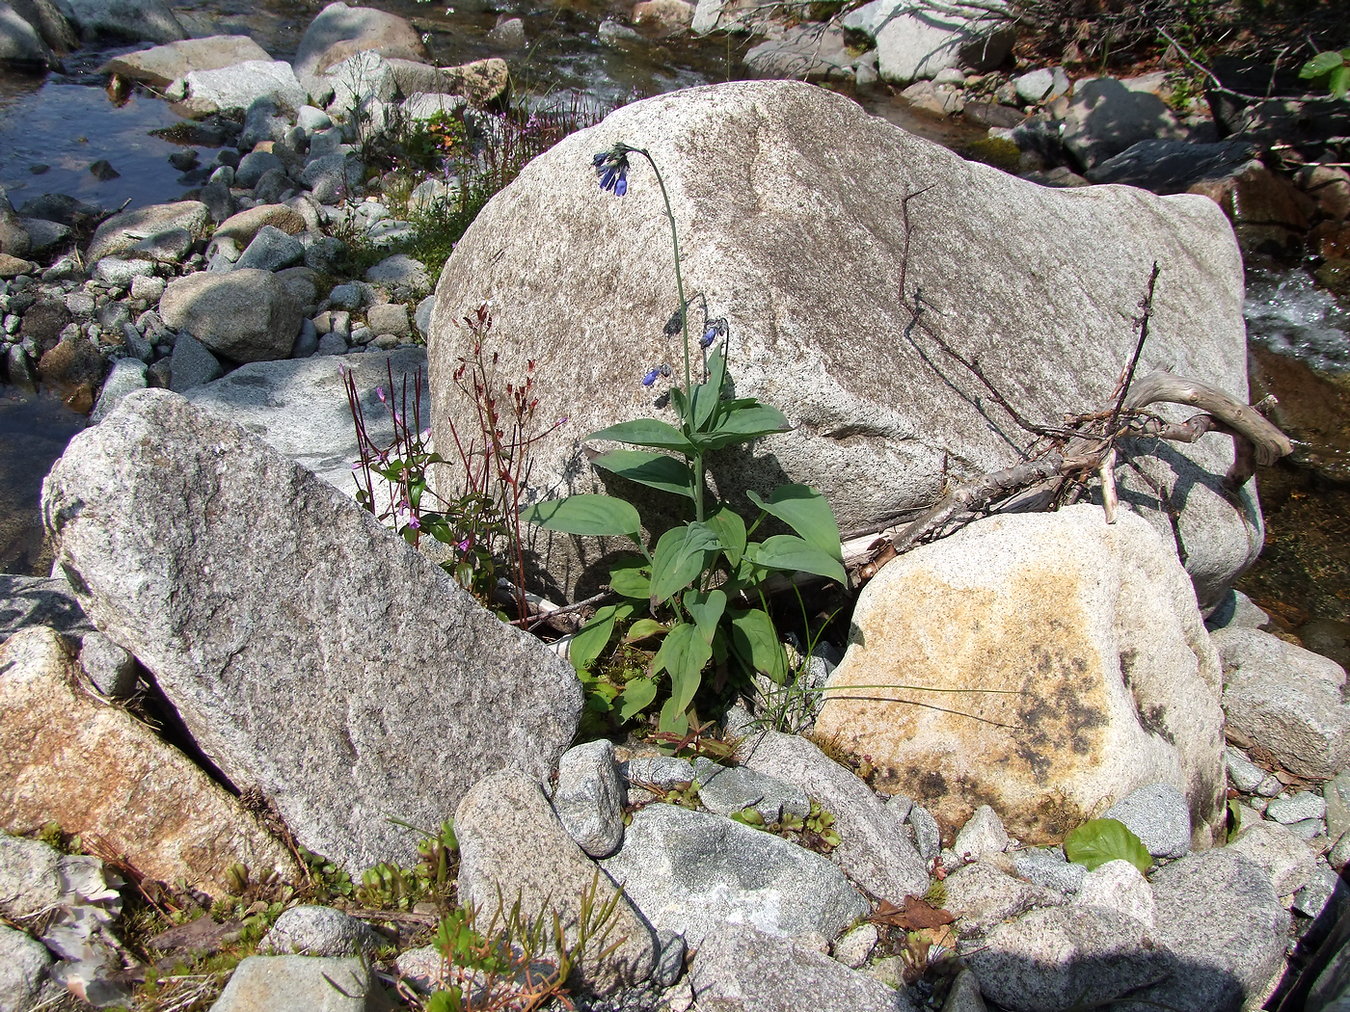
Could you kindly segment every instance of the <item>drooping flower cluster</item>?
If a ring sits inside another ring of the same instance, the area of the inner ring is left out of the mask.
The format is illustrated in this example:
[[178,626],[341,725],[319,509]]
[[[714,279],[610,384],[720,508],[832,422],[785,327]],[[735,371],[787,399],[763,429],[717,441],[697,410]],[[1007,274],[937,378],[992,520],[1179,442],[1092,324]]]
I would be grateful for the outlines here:
[[628,149],[625,145],[619,144],[610,150],[598,153],[593,158],[593,164],[602,190],[613,192],[617,196],[625,196],[627,189],[627,174],[629,166]]

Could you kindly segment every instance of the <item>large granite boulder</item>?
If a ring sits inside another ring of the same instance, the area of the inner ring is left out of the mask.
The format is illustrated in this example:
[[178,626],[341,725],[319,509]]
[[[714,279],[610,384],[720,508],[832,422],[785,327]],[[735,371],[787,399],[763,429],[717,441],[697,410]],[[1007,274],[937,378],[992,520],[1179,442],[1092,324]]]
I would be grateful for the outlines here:
[[[502,377],[523,376],[528,359],[537,361],[538,417],[572,419],[532,445],[531,491],[542,496],[598,490],[600,480],[585,463],[576,438],[610,424],[648,414],[671,420],[639,380],[654,365],[680,362],[679,342],[662,334],[675,306],[669,227],[651,167],[635,155],[622,200],[597,188],[590,158],[619,141],[650,150],[665,178],[681,240],[685,291],[706,298],[709,315],[728,320],[735,387],[784,410],[795,429],[713,461],[713,475],[765,491],[787,479],[817,486],[833,505],[843,530],[858,529],[930,503],[945,481],[1010,466],[1028,438],[936,341],[978,360],[984,373],[1027,417],[1046,422],[1107,406],[1137,339],[1133,322],[1154,260],[1163,267],[1141,371],[1162,367],[1247,397],[1242,265],[1231,228],[1213,203],[1189,194],[1162,198],[1126,187],[1047,189],[961,158],[865,112],[847,98],[795,82],[765,80],[689,89],[626,106],[537,159],[489,203],[448,260],[437,289],[428,347],[437,441],[450,446],[450,426],[475,432],[476,413],[451,382],[465,345],[457,320],[495,294],[493,344]],[[1230,499],[1221,486],[1233,454],[1230,439],[1212,435],[1191,446],[1140,444],[1133,458],[1164,491],[1187,567],[1205,599],[1218,592],[1260,549],[1262,533],[1252,486]],[[605,579],[604,570],[585,571],[605,550],[591,540],[562,536],[539,541],[540,562],[563,588]],[[1173,539],[1173,525],[1146,482],[1122,468],[1123,498]],[[924,312],[915,324],[913,300],[921,290]]]
[[309,25],[302,38],[293,63],[297,76],[318,75],[358,52],[370,50],[385,56],[420,61],[427,59],[427,53],[418,33],[407,20],[394,14],[359,6],[350,7],[341,1],[327,5]]
[[168,284],[159,304],[160,315],[168,326],[188,332],[209,349],[238,362],[249,362],[288,358],[292,349],[306,308],[281,278],[269,271],[255,268],[244,268],[227,272],[201,272],[177,278]]
[[574,735],[582,703],[572,669],[532,638],[499,622],[438,569],[345,496],[246,431],[162,389],[132,393],[106,420],[74,439],[44,484],[44,517],[63,569],[95,624],[144,663],[201,748],[238,788],[259,787],[303,844],[356,872],[384,860],[406,864],[414,859],[416,836],[393,822],[438,826],[477,778],[507,766],[544,778]]
[[275,870],[285,881],[299,881],[300,871],[290,853],[197,766],[125,711],[80,688],[85,682],[73,653],[54,630],[33,626],[0,643],[0,781],[6,785],[0,796],[0,827],[15,833],[31,833],[54,821],[66,831],[102,841],[144,875],[167,883],[182,882],[218,895],[230,889],[228,871],[238,861],[259,876]]
[[99,68],[101,73],[113,73],[162,88],[194,71],[214,70],[250,61],[265,61],[271,59],[266,51],[248,36],[225,35],[183,40],[115,56]]
[[1125,513],[1108,526],[1099,507],[1082,504],[1053,514],[1011,515],[983,520],[948,538],[905,554],[884,567],[859,597],[845,657],[830,679],[815,734],[852,753],[872,757],[878,787],[918,799],[948,831],[967,822],[977,804],[988,803],[1022,843],[1058,843],[1067,832],[1143,785],[1168,782],[1186,796],[1196,845],[1207,846],[1222,823],[1222,719],[1219,663],[1183,572],[1171,551],[1140,518]]

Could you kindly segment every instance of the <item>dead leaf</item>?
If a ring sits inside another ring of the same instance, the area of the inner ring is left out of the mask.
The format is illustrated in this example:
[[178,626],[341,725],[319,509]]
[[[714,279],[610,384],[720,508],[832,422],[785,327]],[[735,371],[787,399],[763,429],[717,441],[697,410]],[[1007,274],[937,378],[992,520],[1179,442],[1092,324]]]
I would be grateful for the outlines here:
[[871,922],[896,926],[911,931],[940,927],[955,922],[955,916],[948,911],[934,907],[921,898],[910,895],[905,897],[904,908],[899,907],[883,899],[873,914],[867,919]]

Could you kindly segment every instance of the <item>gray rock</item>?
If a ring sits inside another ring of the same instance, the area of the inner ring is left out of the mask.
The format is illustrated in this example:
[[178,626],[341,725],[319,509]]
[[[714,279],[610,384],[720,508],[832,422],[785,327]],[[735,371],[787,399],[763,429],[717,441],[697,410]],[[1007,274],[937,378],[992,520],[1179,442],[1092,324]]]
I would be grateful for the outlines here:
[[345,957],[371,956],[382,943],[374,931],[362,921],[329,907],[313,905],[300,905],[288,909],[281,914],[259,943],[259,953],[264,954]]
[[853,57],[847,48],[843,30],[834,25],[807,24],[778,29],[772,37],[750,48],[742,58],[752,77],[764,78],[789,77],[802,80],[845,79],[852,77],[850,70]]
[[1345,833],[1337,842],[1327,854],[1327,862],[1334,870],[1341,871],[1350,861],[1350,833]]
[[[64,224],[36,218],[25,218],[20,220],[30,240],[30,254],[45,264],[57,253],[67,248],[70,244],[74,235],[73,230]],[[46,277],[44,272],[44,280],[53,280]]]
[[332,126],[332,120],[325,111],[310,105],[306,105],[297,110],[296,124],[308,133],[312,133]]
[[527,39],[523,21],[519,18],[504,18],[487,33],[486,40],[497,48],[507,50],[514,50],[523,48],[527,43]]
[[161,296],[167,283],[165,279],[159,277],[138,275],[131,278],[130,285],[130,293],[133,299],[139,299],[151,304],[156,304]]
[[203,343],[189,333],[183,333],[175,340],[170,362],[170,374],[169,389],[181,394],[219,378],[225,373],[220,362]]
[[1128,861],[1117,859],[1105,863],[1087,873],[1074,900],[1075,904],[1109,909],[1133,918],[1150,930],[1156,926],[1156,905],[1150,885],[1141,872]]
[[0,1009],[20,1012],[37,1007],[43,983],[53,959],[44,945],[23,932],[0,924]]
[[[593,892],[596,904],[608,902],[613,886],[569,837],[537,783],[517,773],[505,771],[483,778],[463,798],[455,813],[455,827],[460,846],[459,901],[472,904],[485,919],[504,906],[507,912],[518,899],[526,923],[543,914],[547,925],[555,912],[569,941],[574,941],[584,893]],[[580,971],[580,979],[603,994],[648,979],[654,966],[655,937],[634,909],[630,897],[619,900],[608,940],[593,940]],[[612,956],[597,963],[597,954],[605,945],[624,939]]]
[[235,172],[235,182],[237,186],[247,188],[254,188],[266,172],[275,169],[280,169],[284,171],[284,165],[279,157],[271,151],[250,151],[241,160]]
[[189,34],[168,5],[159,0],[138,0],[134,3],[127,3],[120,0],[62,0],[62,11],[77,28],[82,39],[86,41],[96,38],[165,43],[186,39]]
[[1237,735],[1270,751],[1278,763],[1297,775],[1315,778],[1332,777],[1346,765],[1347,747],[1350,742],[1350,710],[1341,699],[1346,672],[1333,661],[1255,629],[1229,628],[1214,632],[1212,638],[1222,660],[1226,682],[1223,701],[1230,736]]
[[361,6],[348,7],[345,3],[335,2],[327,5],[306,29],[296,53],[294,64],[296,72],[300,76],[320,74],[352,54],[364,50],[373,50],[386,56],[417,60],[424,60],[427,54],[416,31],[405,19],[393,14]]
[[906,819],[914,834],[914,842],[920,859],[927,864],[932,862],[937,856],[941,847],[941,831],[934,817],[924,808],[916,804],[911,807]]
[[1292,910],[1307,917],[1316,919],[1330,908],[1333,913],[1344,911],[1350,895],[1340,877],[1326,865],[1319,862],[1315,867],[1311,878],[1298,892],[1295,896]]
[[59,903],[64,892],[61,871],[61,854],[53,848],[40,841],[11,836],[0,830],[0,913],[13,920],[20,920],[47,910]]
[[186,261],[197,238],[192,232],[183,227],[158,232],[136,243],[131,252],[144,256],[161,263],[181,264]]
[[1063,906],[1033,910],[1014,921],[996,926],[985,936],[981,947],[967,955],[966,962],[979,979],[985,998],[1013,1012],[1062,1012],[1071,1008],[1105,1006],[1172,972],[1172,956],[1146,943],[1144,927],[1139,921],[1115,911],[1083,906]]
[[[364,50],[355,53],[329,69],[326,76],[333,89],[334,97],[328,106],[328,113],[340,121],[356,120],[375,103],[387,103],[394,99],[399,90],[389,63],[375,51]],[[368,123],[362,129],[369,129]]]
[[1061,66],[1051,68],[1041,68],[1013,77],[1012,82],[1018,98],[1026,104],[1045,104],[1066,93],[1070,86],[1070,80]]
[[656,933],[658,952],[655,967],[652,974],[652,983],[658,986],[668,987],[676,983],[684,973],[686,956],[689,950],[682,935],[671,931],[660,931]]
[[386,291],[390,298],[400,301],[408,301],[422,297],[431,287],[431,282],[425,266],[419,261],[405,254],[396,254],[377,263],[365,272],[363,280]]
[[1259,629],[1269,626],[1270,616],[1240,591],[1230,590],[1207,615],[1206,624],[1211,632],[1230,627],[1239,627]]
[[134,251],[142,242],[153,239],[159,234],[185,230],[193,239],[205,238],[210,224],[210,216],[206,205],[199,201],[183,201],[169,204],[151,205],[119,213],[106,220],[96,229],[86,252],[86,260],[91,263],[109,256],[117,256]]
[[1008,835],[996,812],[989,805],[980,805],[955,838],[953,849],[964,862],[1000,853],[1008,848],[1010,841]]
[[1325,835],[1325,823],[1319,819],[1305,819],[1290,824],[1286,827],[1298,838],[1307,841],[1311,841],[1317,837]]
[[271,94],[259,94],[248,103],[244,118],[244,124],[237,143],[239,150],[246,152],[254,150],[260,143],[274,142],[273,152],[282,158],[282,151],[278,149],[291,127],[291,117],[285,114],[287,103],[277,101]]
[[924,858],[911,847],[893,814],[854,773],[825,756],[815,744],[799,736],[767,731],[746,740],[740,752],[744,766],[797,785],[835,817],[834,826],[841,840],[832,857],[851,879],[873,894],[901,902],[906,894],[922,895],[929,882]]
[[1056,891],[1018,880],[981,860],[952,871],[944,881],[948,895],[942,906],[959,918],[957,929],[963,935],[982,935],[1003,921],[1034,908],[1060,905],[1065,902],[1063,895]]
[[701,803],[714,814],[727,816],[753,806],[767,823],[778,822],[784,815],[807,816],[810,811],[810,800],[804,790],[794,785],[745,767],[723,766],[700,757],[693,762]]
[[116,257],[104,257],[95,264],[94,276],[112,286],[127,289],[135,278],[153,276],[155,265],[151,261],[137,259],[133,260]]
[[370,1012],[377,1007],[375,996],[377,985],[368,962],[356,957],[343,958],[282,955],[278,956],[249,956],[237,966],[217,1001],[211,1007],[211,1012],[310,1012]]
[[853,969],[859,969],[867,963],[879,940],[879,933],[875,924],[865,923],[849,931],[836,942],[832,948],[832,955],[836,960]]
[[26,65],[32,68],[53,68],[60,65],[59,59],[35,27],[26,20],[8,3],[0,3],[0,65]]
[[361,182],[363,170],[360,162],[341,151],[312,158],[301,172],[300,180],[322,204],[330,205],[339,203],[357,193]]
[[412,331],[406,305],[399,303],[388,303],[371,306],[367,311],[367,323],[378,334],[393,334],[401,338],[411,337]]
[[1273,798],[1264,812],[1267,818],[1287,826],[1308,819],[1321,819],[1326,815],[1327,807],[1325,799],[1321,796],[1310,791],[1301,791],[1294,794]]
[[169,282],[158,310],[168,326],[189,332],[212,351],[239,362],[249,362],[284,358],[289,355],[303,315],[303,308],[283,281],[269,271],[238,269],[225,274],[207,273],[191,274]]
[[656,928],[677,931],[695,948],[733,923],[748,924],[769,933],[792,937],[824,936],[831,940],[869,907],[830,861],[778,837],[727,819],[661,803],[646,806],[633,815],[620,852],[600,862],[608,875],[620,884],[646,920]]
[[972,16],[964,16],[954,8],[936,9],[914,9],[903,3],[889,3],[890,12],[875,32],[880,76],[887,81],[906,83],[922,78],[929,80],[950,67],[984,72],[999,65],[1010,50],[1015,34],[1011,21],[998,12],[999,4],[992,4]]
[[221,35],[204,38],[186,39],[114,57],[99,68],[99,73],[116,74],[160,88],[165,88],[192,71],[210,70],[233,66],[249,60],[269,60],[268,53],[247,36]]
[[338,332],[330,332],[321,336],[316,345],[315,354],[321,356],[338,356],[347,354],[349,350],[347,341]]
[[96,631],[85,634],[80,646],[79,663],[97,690],[105,696],[114,699],[125,699],[133,693],[136,685],[136,661],[128,652],[101,633]]
[[1350,771],[1343,771],[1323,785],[1323,796],[1326,807],[1326,818],[1329,837],[1336,841],[1350,829]]
[[1016,873],[1034,883],[1067,894],[1076,892],[1081,886],[1087,872],[1084,865],[1068,862],[1060,848],[1038,848],[1017,852],[1013,857],[1013,868]]
[[84,614],[68,583],[61,577],[41,577],[0,573],[0,643],[21,628],[36,625],[45,625],[67,634],[79,636],[92,631],[93,627]]
[[1120,821],[1137,836],[1153,857],[1178,858],[1189,852],[1191,843],[1191,822],[1186,799],[1174,785],[1164,782],[1157,782],[1136,789],[1107,810],[1102,816]]
[[691,979],[700,1007],[724,1012],[801,1012],[804,1008],[818,1012],[917,1012],[920,1006],[903,991],[897,991],[863,973],[852,970],[821,953],[755,928],[749,924],[732,924],[708,936],[698,950],[691,969]]
[[1087,169],[1086,176],[1091,182],[1102,184],[1114,183],[1137,186],[1158,194],[1172,194],[1186,192],[1196,184],[1217,182],[1239,174],[1250,165],[1259,150],[1256,145],[1238,141],[1191,143],[1185,140],[1145,139],[1131,145],[1119,153]]
[[114,362],[111,370],[105,380],[97,401],[90,415],[90,423],[99,423],[128,394],[147,385],[146,376],[146,363],[138,358],[123,358]]
[[1229,778],[1235,788],[1244,793],[1254,793],[1266,779],[1268,775],[1267,771],[1259,767],[1238,750],[1230,746],[1224,749],[1224,759]]
[[168,91],[170,97],[179,101],[188,113],[199,117],[215,113],[245,111],[259,98],[267,98],[288,109],[296,109],[306,103],[306,91],[297,78],[290,64],[283,61],[249,60],[230,67],[189,72],[185,77],[171,85]]
[[622,772],[629,784],[644,787],[649,785],[662,791],[669,790],[683,784],[693,783],[696,778],[692,761],[672,756],[646,756],[630,759],[622,765]]
[[319,345],[319,335],[312,320],[302,320],[301,328],[291,352],[291,359],[305,358],[316,353]]
[[602,45],[621,49],[634,44],[644,42],[643,36],[636,30],[628,26],[608,18],[601,21],[597,29],[597,38]]
[[[356,495],[351,465],[359,454],[341,370],[351,370],[369,435],[378,445],[389,445],[394,439],[393,423],[374,390],[388,384],[385,362],[393,371],[396,388],[406,381],[411,394],[418,368],[426,366],[427,354],[420,348],[403,348],[388,355],[356,355],[339,360],[295,359],[282,362],[256,362],[241,366],[215,382],[190,391],[188,399],[212,413],[245,427],[346,495]],[[427,402],[424,377],[423,402]]]
[[1158,921],[1153,937],[1178,957],[1181,977],[1169,987],[1142,993],[1136,997],[1160,999],[1181,1012],[1211,1012],[1261,1000],[1272,977],[1282,969],[1290,919],[1264,870],[1229,847],[1192,854],[1157,870],[1152,879]]
[[[859,368],[855,333],[904,333],[911,311],[894,295],[895,267],[906,249],[898,217],[877,231],[874,210],[894,196],[944,182],[917,200],[907,274],[940,313],[961,314],[966,352],[999,348],[996,384],[1032,418],[1059,418],[1066,404],[1096,404],[1109,395],[1136,339],[1123,319],[1133,313],[1154,259],[1169,262],[1173,296],[1155,308],[1154,353],[1177,372],[1241,394],[1247,388],[1240,255],[1222,211],[1208,198],[1153,198],[1125,188],[1057,191],[966,161],[864,112],[848,99],[802,83],[759,80],[688,89],[622,107],[593,133],[580,132],[552,149],[482,213],[441,274],[429,345],[437,445],[450,445],[449,425],[468,426],[468,412],[451,404],[462,337],[453,324],[491,291],[528,290],[540,296],[499,315],[494,328],[514,375],[530,357],[551,381],[539,400],[540,417],[571,416],[571,425],[532,444],[535,488],[596,492],[600,479],[574,464],[574,436],[651,412],[635,362],[663,362],[671,350],[659,327],[670,315],[669,281],[652,266],[668,255],[668,239],[646,232],[638,250],[630,232],[613,226],[641,202],[605,196],[578,168],[617,137],[653,152],[676,201],[676,221],[699,221],[718,232],[718,243],[685,242],[685,277],[734,328],[737,389],[786,411],[794,430],[764,439],[754,459],[774,466],[727,466],[717,480],[767,493],[784,475],[820,489],[845,529],[865,528],[887,511],[926,507],[943,479],[943,461],[960,460],[961,478],[1008,466],[1015,458],[977,380],[956,368],[934,373],[935,348],[921,337],[873,345],[874,367]],[[1135,459],[1168,490],[1188,571],[1206,605],[1248,564],[1260,542],[1259,513],[1249,486],[1235,502],[1223,498],[1222,477],[1231,462],[1231,439],[1205,438],[1192,445],[1155,447],[1162,457]],[[562,535],[539,541],[561,586],[610,551],[601,543]],[[1122,497],[1151,515],[1167,544],[1176,543],[1172,522],[1143,482]],[[1074,284],[1030,277],[1027,264],[1061,262],[1073,262]],[[620,308],[590,282],[595,263],[608,265],[607,291],[625,293]],[[636,165],[630,174],[629,197],[655,192]],[[897,390],[891,377],[927,377]],[[754,152],[773,150],[771,173]],[[751,124],[759,141],[743,144]]]
[[559,760],[557,783],[551,799],[555,813],[573,840],[591,857],[605,857],[617,850],[623,839],[623,790],[619,780],[612,741],[601,739],[570,748]]
[[461,96],[419,92],[409,97],[400,105],[401,115],[405,121],[427,120],[439,115],[453,116],[461,112],[466,107],[466,100]]
[[940,1012],[987,1012],[987,1007],[984,1002],[978,980],[973,972],[967,968],[962,968],[952,983]]
[[544,776],[574,734],[582,700],[572,669],[533,639],[499,623],[433,564],[380,525],[369,513],[253,435],[166,391],[135,392],[99,425],[75,437],[44,483],[44,517],[62,567],[97,626],[143,661],[200,746],[235,784],[257,784],[304,845],[356,872],[382,860],[410,863],[416,842],[388,817],[419,825],[439,825],[482,769],[505,763]]
[[1075,82],[1073,95],[1063,114],[1062,140],[1079,164],[1090,169],[1142,140],[1178,139],[1183,132],[1175,116],[1163,100],[1149,88],[1133,86],[1131,81],[1104,77]]
[[312,238],[306,245],[304,260],[306,266],[321,272],[331,273],[335,271],[338,262],[345,251],[346,245],[339,238],[328,236],[318,236]]
[[368,299],[368,290],[358,282],[347,282],[336,286],[329,292],[328,301],[333,308],[344,310],[352,310],[359,309]]
[[236,269],[253,268],[274,271],[299,263],[304,259],[305,247],[298,239],[274,226],[263,225],[235,264]]

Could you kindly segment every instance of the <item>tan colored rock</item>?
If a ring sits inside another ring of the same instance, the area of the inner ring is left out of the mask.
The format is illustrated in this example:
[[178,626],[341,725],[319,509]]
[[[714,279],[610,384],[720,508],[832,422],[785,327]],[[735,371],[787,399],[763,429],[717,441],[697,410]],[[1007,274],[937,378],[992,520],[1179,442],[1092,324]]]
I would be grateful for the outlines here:
[[251,242],[261,228],[268,225],[275,227],[291,235],[297,235],[307,230],[305,218],[296,210],[283,204],[263,204],[238,212],[221,223],[214,233],[214,238],[228,237],[235,240],[242,248]]
[[100,73],[116,74],[162,88],[194,71],[221,69],[249,61],[271,61],[270,55],[248,36],[227,35],[178,41],[114,57],[98,69]]
[[413,96],[419,93],[458,95],[476,105],[486,104],[503,96],[509,87],[509,67],[504,59],[492,57],[453,67],[436,67],[415,61],[393,58],[387,60],[400,93],[406,96]]
[[120,708],[103,702],[83,690],[78,663],[63,639],[50,628],[36,626],[21,630],[0,645],[0,827],[15,833],[30,833],[51,821],[122,856],[143,875],[166,882],[182,881],[213,894],[224,891],[226,870],[237,861],[257,872],[274,868],[286,879],[295,881],[300,873],[286,849],[269,835],[199,768]]
[[644,31],[661,36],[675,35],[690,28],[694,12],[694,5],[683,0],[644,0],[634,6],[633,13],[634,24]]
[[856,756],[869,755],[882,790],[910,795],[933,813],[949,836],[981,803],[994,807],[1010,834],[1029,844],[1051,843],[1139,787],[1161,780],[1175,785],[1188,799],[1196,846],[1207,846],[1219,820],[1223,781],[1219,665],[1181,565],[1144,520],[1126,513],[1108,526],[1099,507],[1084,504],[1052,514],[1011,515],[987,519],[893,561],[864,589],[855,611],[849,649],[828,683],[828,697],[816,726],[816,736]]
[[36,272],[40,268],[37,263],[6,253],[0,253],[0,278],[9,278]]

